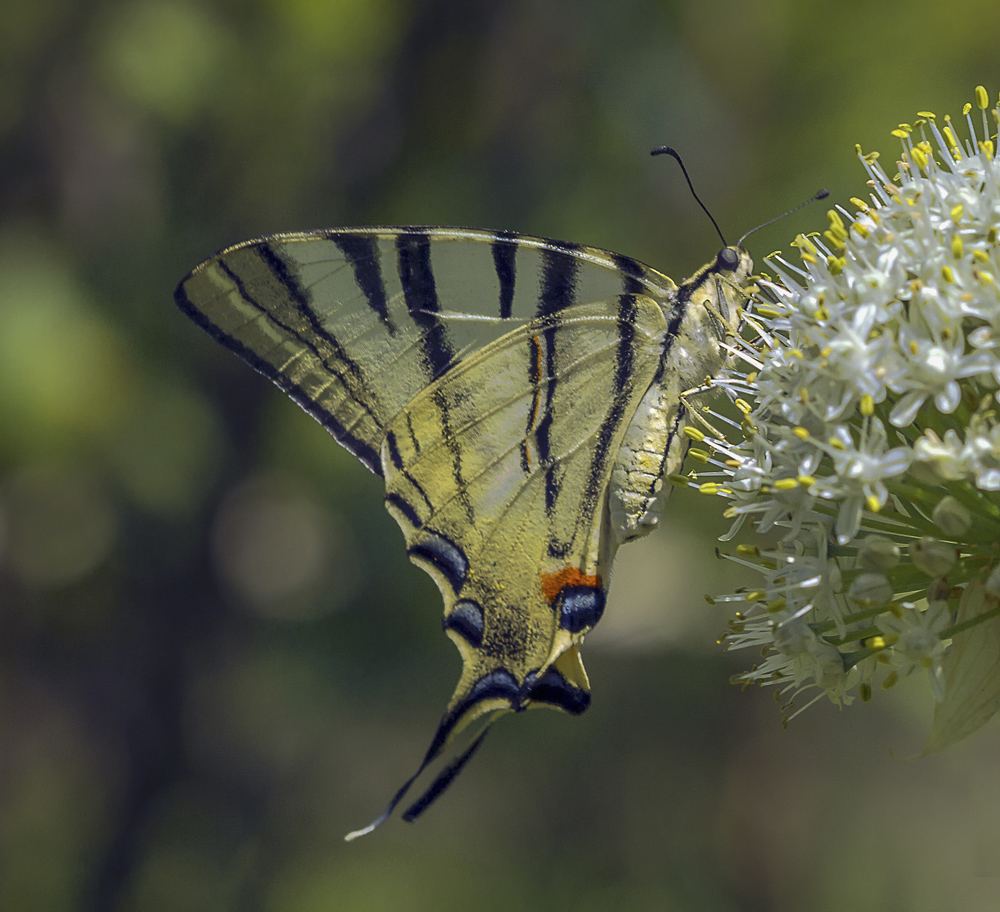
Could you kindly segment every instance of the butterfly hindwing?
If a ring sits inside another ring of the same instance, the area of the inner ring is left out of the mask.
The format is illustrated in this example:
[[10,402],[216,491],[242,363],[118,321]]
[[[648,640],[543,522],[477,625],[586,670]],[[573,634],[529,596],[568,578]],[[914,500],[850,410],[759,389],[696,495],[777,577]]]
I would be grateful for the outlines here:
[[617,298],[572,306],[559,315],[535,319],[480,349],[419,394],[387,428],[382,454],[387,504],[404,531],[410,556],[432,574],[446,603],[444,625],[463,657],[463,673],[438,732],[442,744],[485,711],[520,710],[533,701],[580,712],[589,698],[581,663],[567,664],[569,679],[552,664],[593,626],[603,608],[612,541],[606,530],[605,499],[608,469],[636,405],[656,374],[665,322],[661,308],[646,296],[622,295]]

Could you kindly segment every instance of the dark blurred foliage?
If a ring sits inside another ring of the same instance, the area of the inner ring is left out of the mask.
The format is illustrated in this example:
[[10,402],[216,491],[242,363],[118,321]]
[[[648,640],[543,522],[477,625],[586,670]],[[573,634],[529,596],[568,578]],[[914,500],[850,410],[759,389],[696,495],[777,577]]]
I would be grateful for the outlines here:
[[[700,598],[738,585],[734,570],[713,558],[713,538],[726,529],[713,502],[675,494],[662,532],[621,552],[607,618],[585,648],[595,705],[580,720],[542,712],[503,721],[453,790],[413,828],[394,820],[367,839],[346,846],[342,834],[370,820],[419,760],[457,676],[458,656],[439,631],[440,596],[408,561],[376,481],[307,417],[181,317],[170,301],[178,278],[219,247],[257,234],[334,225],[428,223],[503,227],[621,250],[681,278],[713,255],[719,243],[672,163],[647,154],[664,141],[683,151],[701,194],[732,237],[828,185],[835,203],[866,194],[853,143],[895,154],[888,130],[922,108],[957,114],[979,81],[997,92],[1000,5],[972,0],[895,4],[696,0],[462,2],[458,0],[37,1],[0,5],[0,910],[269,910],[645,909],[656,910],[920,910],[996,908],[997,838],[996,727],[942,757],[900,763],[919,749],[931,702],[924,682],[839,713],[821,702],[782,731],[769,693],[741,693],[725,682],[754,657],[721,655],[713,643],[726,618]],[[755,237],[757,257],[824,222],[819,206]]]

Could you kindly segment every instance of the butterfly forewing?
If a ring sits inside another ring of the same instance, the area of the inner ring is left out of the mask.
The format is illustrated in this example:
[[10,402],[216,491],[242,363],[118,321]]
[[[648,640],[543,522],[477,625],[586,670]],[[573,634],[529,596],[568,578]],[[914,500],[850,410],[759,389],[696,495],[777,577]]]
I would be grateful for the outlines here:
[[178,287],[177,302],[200,325],[274,381],[325,426],[372,471],[379,472],[378,454],[385,425],[425,387],[466,355],[541,313],[554,313],[574,304],[636,290],[662,297],[675,288],[671,280],[630,259],[596,250],[510,235],[461,229],[358,229],[279,235],[233,246],[195,269]]

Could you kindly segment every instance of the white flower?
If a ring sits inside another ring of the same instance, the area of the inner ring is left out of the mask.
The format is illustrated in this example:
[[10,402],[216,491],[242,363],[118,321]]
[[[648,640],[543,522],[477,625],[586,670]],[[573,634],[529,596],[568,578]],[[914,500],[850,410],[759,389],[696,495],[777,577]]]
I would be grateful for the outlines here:
[[[964,142],[948,117],[940,126],[931,114],[892,132],[904,145],[896,176],[890,179],[874,154],[859,156],[869,178],[869,201],[852,198],[855,214],[840,206],[829,212],[826,232],[796,239],[801,266],[776,256],[770,263],[777,277],[760,279],[749,322],[760,335],[742,345],[748,373],[737,367],[717,380],[744,415],[742,440],[706,439],[719,455],[724,478],[700,488],[728,498],[733,530],[769,538],[739,547],[730,558],[751,565],[763,576],[759,590],[719,596],[717,602],[749,604],[731,622],[724,641],[728,648],[756,647],[764,660],[737,680],[777,686],[792,695],[811,687],[838,703],[850,703],[855,688],[867,700],[876,684],[888,689],[902,675],[926,673],[936,702],[934,750],[982,725],[1000,703],[1000,663],[983,659],[993,651],[969,647],[979,633],[1000,626],[1000,346],[1000,164],[989,136],[1000,115],[980,86],[976,91],[979,126],[966,106]],[[977,687],[997,700],[974,700]]]
[[944,680],[942,663],[945,655],[945,644],[940,635],[951,625],[952,619],[947,602],[937,600],[930,602],[922,611],[911,604],[902,605],[897,614],[884,614],[878,618],[877,625],[884,636],[886,663],[904,675],[926,670],[929,674],[933,693],[939,702],[944,698]]

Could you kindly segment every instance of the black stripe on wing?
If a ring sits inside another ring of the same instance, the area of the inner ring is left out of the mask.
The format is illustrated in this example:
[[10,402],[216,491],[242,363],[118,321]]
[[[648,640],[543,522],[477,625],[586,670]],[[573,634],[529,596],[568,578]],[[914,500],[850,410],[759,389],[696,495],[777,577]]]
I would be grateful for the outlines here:
[[378,242],[374,236],[359,234],[347,234],[340,232],[334,232],[329,235],[331,240],[343,254],[346,260],[352,268],[357,285],[364,295],[368,305],[391,336],[396,336],[398,329],[390,316],[383,277],[381,273]]
[[[393,430],[388,430],[384,438],[385,449],[393,466],[406,481],[409,486],[416,491],[427,506],[428,511],[433,512],[433,505],[422,485],[406,470],[402,456],[399,451],[397,438]],[[412,525],[419,530],[423,525],[423,521],[416,519],[416,513],[412,505],[407,504],[407,510],[401,511],[408,517],[413,516]],[[408,424],[411,438],[415,445],[416,439],[412,431],[412,424]],[[415,447],[415,451],[419,452],[419,447]],[[396,497],[395,502],[403,498]]]
[[[614,378],[610,406],[597,432],[597,440],[591,458],[586,489],[577,509],[581,517],[592,517],[607,484],[607,469],[609,461],[615,454],[611,452],[611,445],[618,431],[626,419],[625,408],[633,391],[636,348],[635,327],[638,316],[635,294],[624,294],[619,297],[617,315],[618,342],[616,354]],[[554,512],[559,493],[558,478],[554,473],[555,466],[551,466],[546,477],[546,508]],[[550,539],[547,552],[554,558],[563,559],[568,556],[573,540],[572,534],[566,541]],[[549,504],[550,496],[554,500],[550,509]]]
[[[455,363],[456,357],[449,338],[445,322],[440,319],[440,305],[431,260],[431,241],[428,232],[417,229],[410,229],[399,234],[396,239],[398,272],[408,312],[420,331],[420,343],[423,367],[429,384],[439,378]],[[442,436],[453,456],[453,475],[457,489],[463,493],[466,488],[462,467],[462,455],[457,441],[450,428],[450,416],[447,404],[441,396],[435,396],[442,430]],[[464,493],[461,498],[470,522],[475,520],[471,501]]]
[[542,252],[542,280],[537,313],[539,317],[555,314],[575,303],[577,276],[580,264],[577,254],[579,246],[568,242],[546,241],[546,246]]
[[509,232],[497,232],[495,238],[490,245],[499,286],[499,316],[504,319],[510,318],[512,313],[512,307],[515,290],[516,268],[516,257],[518,242],[517,235]]
[[612,252],[608,253],[620,272],[622,279],[624,294],[648,294],[648,289],[645,283],[648,270],[645,266],[634,259],[625,255]]
[[601,494],[606,483],[606,472],[608,460],[614,456],[610,451],[610,446],[616,431],[625,421],[624,409],[632,390],[635,367],[635,326],[637,318],[635,294],[623,294],[619,299],[617,318],[619,341],[616,355],[614,379],[611,407],[599,430],[597,444],[593,453],[584,502],[585,507],[591,507]]
[[[186,278],[176,288],[174,298],[179,308],[214,339],[236,354],[293,398],[304,410],[315,418],[336,440],[353,454],[374,474],[382,476],[381,460],[378,452],[368,443],[352,434],[337,416],[317,403],[307,391],[237,338],[224,331],[190,300],[185,287]],[[332,368],[313,342],[276,317],[274,313],[257,300],[239,276],[221,259],[213,261],[232,283],[241,299],[309,351],[333,374],[340,379],[346,394],[379,426],[379,422],[366,403],[353,392],[347,376],[353,377],[354,384],[364,387],[365,381],[359,366],[348,357],[337,341],[324,330],[306,301],[304,294],[283,263],[265,244],[255,249],[285,288],[300,314],[306,318],[313,330],[328,343],[343,366],[343,371]]]
[[455,357],[444,322],[439,318],[440,306],[431,261],[431,241],[426,231],[408,230],[397,235],[396,242],[398,273],[408,312],[420,331],[420,341],[424,367],[429,383],[442,375],[452,364]]

